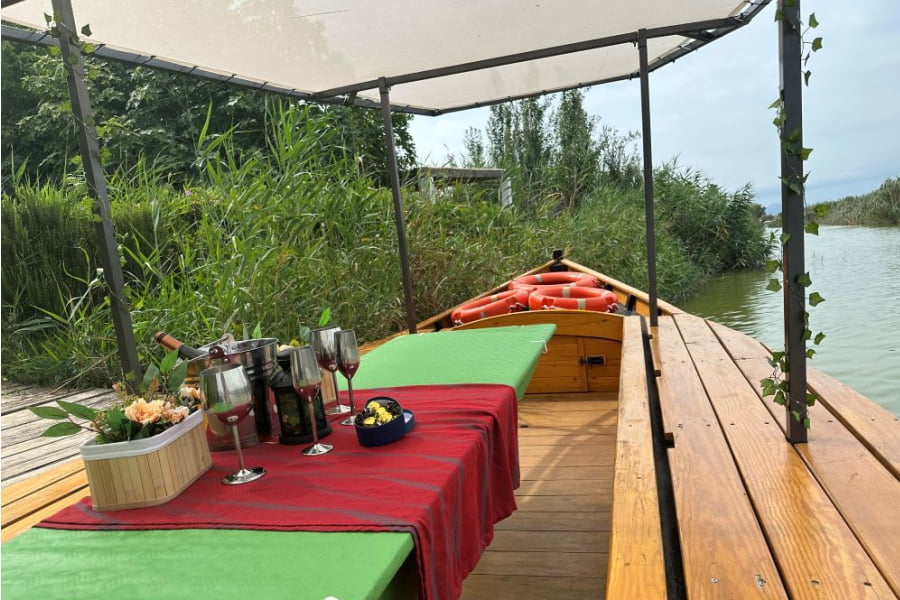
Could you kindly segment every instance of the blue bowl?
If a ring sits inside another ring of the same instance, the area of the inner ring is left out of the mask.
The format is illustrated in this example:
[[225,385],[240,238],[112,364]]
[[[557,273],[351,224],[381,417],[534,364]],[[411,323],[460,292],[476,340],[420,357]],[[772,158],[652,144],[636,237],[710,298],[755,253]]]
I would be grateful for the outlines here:
[[365,411],[358,414],[355,428],[360,445],[368,447],[382,446],[398,440],[414,427],[415,419],[412,411],[401,409],[396,401],[392,399],[379,397],[368,400],[365,404],[366,407],[374,400],[394,410],[402,410],[400,414],[387,423],[381,425],[369,426],[360,425],[365,415]]

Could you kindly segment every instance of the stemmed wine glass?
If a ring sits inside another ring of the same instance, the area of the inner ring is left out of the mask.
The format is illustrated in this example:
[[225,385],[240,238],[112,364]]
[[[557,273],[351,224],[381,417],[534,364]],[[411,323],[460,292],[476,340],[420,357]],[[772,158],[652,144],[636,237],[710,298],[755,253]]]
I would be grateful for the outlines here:
[[330,372],[332,378],[336,399],[336,405],[325,413],[331,415],[338,414],[342,414],[350,412],[350,407],[340,403],[340,399],[337,390],[337,377],[336,372],[338,367],[335,344],[335,333],[341,330],[339,326],[328,326],[312,330],[311,344],[314,351],[316,359],[321,368]]
[[253,398],[252,387],[243,365],[239,363],[228,363],[207,368],[199,373],[199,389],[204,399],[206,412],[232,429],[239,463],[239,470],[223,478],[223,483],[229,485],[238,485],[248,483],[262,477],[266,472],[263,467],[246,468],[241,448],[238,424],[250,413],[253,406]]
[[360,361],[358,343],[354,330],[340,330],[335,335],[335,339],[337,359],[337,368],[347,380],[348,386],[349,410],[349,416],[340,423],[342,425],[354,425],[355,419],[354,415],[355,411],[353,397],[352,378],[358,369]]
[[290,359],[292,384],[299,396],[307,402],[310,423],[313,439],[313,444],[302,451],[302,455],[311,456],[325,454],[334,449],[332,445],[318,442],[318,430],[315,417],[314,400],[320,386],[322,374],[313,349],[308,346],[290,349]]

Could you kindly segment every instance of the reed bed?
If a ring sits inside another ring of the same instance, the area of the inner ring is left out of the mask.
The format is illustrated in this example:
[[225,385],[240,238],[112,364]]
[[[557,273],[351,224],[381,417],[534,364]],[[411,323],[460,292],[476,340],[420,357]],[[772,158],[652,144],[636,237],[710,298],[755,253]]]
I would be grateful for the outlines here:
[[[200,139],[197,183],[188,187],[172,186],[162,168],[143,162],[109,176],[110,196],[140,359],[146,363],[159,360],[163,353],[151,340],[152,333],[162,329],[195,346],[230,332],[240,339],[261,335],[287,341],[300,337],[303,326],[314,326],[327,309],[334,323],[355,330],[364,342],[404,329],[406,318],[390,191],[362,171],[353,157],[322,146],[322,124],[306,121],[279,124],[268,151],[243,156],[230,147],[229,135]],[[433,198],[425,198],[409,183],[402,189],[418,318],[430,316],[549,258],[552,248],[564,248],[568,256],[638,286],[647,285],[642,191],[598,187],[575,211],[561,211],[550,201],[523,209],[500,207],[495,189],[465,185],[440,189]],[[102,272],[97,269],[90,201],[85,198],[83,181],[72,180],[54,187],[20,181],[4,196],[2,207],[3,284],[2,367],[5,378],[44,385],[105,386],[121,377]],[[672,210],[660,210],[657,242],[660,295],[674,302],[688,294],[703,278],[731,265],[697,256],[723,256],[734,252],[764,256],[768,248],[760,227],[746,218],[747,207],[735,206],[731,220],[713,224],[718,232],[730,228],[742,236],[688,236],[673,223],[691,204],[690,185],[664,173],[660,201],[671,195]],[[694,201],[709,209],[711,192],[695,186]],[[738,201],[716,189],[717,201],[727,208]]]

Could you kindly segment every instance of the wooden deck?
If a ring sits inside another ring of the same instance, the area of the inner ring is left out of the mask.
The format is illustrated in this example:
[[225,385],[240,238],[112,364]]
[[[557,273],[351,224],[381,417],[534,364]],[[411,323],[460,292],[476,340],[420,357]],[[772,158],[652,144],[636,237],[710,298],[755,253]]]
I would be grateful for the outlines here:
[[[793,446],[784,440],[784,409],[760,397],[758,380],[770,374],[766,349],[746,336],[689,314],[664,315],[648,343],[634,338],[636,320],[626,323],[622,355],[623,384],[618,392],[530,394],[520,403],[522,484],[518,493],[519,511],[496,527],[496,538],[464,585],[464,600],[516,598],[671,598],[900,598],[900,420],[829,377],[810,369],[809,384],[822,398],[811,410],[810,443]],[[87,492],[78,460],[42,466],[16,458],[54,444],[52,451],[38,450],[36,454],[61,458],[76,453],[76,442],[47,441],[24,434],[26,423],[21,407],[7,410],[7,400],[17,395],[3,390],[3,540],[17,534],[36,521]],[[657,412],[659,428],[655,432],[648,411]],[[15,406],[29,402],[21,392]]]

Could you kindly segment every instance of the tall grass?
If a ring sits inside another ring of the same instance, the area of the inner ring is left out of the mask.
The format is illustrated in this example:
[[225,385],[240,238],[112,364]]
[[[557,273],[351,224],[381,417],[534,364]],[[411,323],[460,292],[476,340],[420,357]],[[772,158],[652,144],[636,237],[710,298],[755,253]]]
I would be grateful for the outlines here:
[[[405,311],[390,193],[360,170],[358,161],[340,148],[322,148],[323,123],[284,111],[274,116],[268,153],[238,154],[228,136],[200,137],[197,156],[203,182],[186,190],[169,185],[163,168],[141,161],[127,172],[112,173],[109,186],[139,355],[146,364],[163,356],[150,338],[156,330],[166,330],[189,343],[201,344],[229,332],[246,339],[257,326],[263,335],[287,341],[299,336],[302,326],[313,326],[327,307],[336,323],[356,330],[363,341],[376,339],[405,328]],[[431,201],[407,185],[403,189],[416,307],[421,320],[548,259],[551,248],[563,247],[572,258],[638,286],[646,285],[642,193],[599,187],[574,212],[558,212],[551,200],[531,206],[527,214],[499,206],[494,196],[473,185],[447,189]],[[97,273],[91,221],[78,185],[62,189],[21,184],[3,198],[3,321],[2,366],[5,376],[19,381],[49,384],[105,385],[120,376],[108,303],[102,293],[102,274]],[[711,268],[697,265],[697,250],[685,241],[689,227],[669,219],[659,226],[657,244],[661,295],[674,302],[688,293]],[[689,194],[684,190],[678,206],[690,207]],[[727,253],[727,244],[718,243],[712,254]]]
[[850,225],[889,226],[900,225],[900,178],[888,178],[878,189],[860,196],[852,196],[837,201],[825,203],[817,210],[813,207],[817,215],[816,220],[823,225]]

